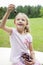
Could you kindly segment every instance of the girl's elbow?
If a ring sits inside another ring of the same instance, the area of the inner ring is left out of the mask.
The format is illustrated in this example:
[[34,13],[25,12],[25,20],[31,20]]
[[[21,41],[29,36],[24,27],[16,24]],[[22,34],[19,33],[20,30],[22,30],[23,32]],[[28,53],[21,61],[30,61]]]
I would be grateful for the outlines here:
[[0,23],[0,28],[2,28],[1,24]]
[[0,28],[2,28],[1,21],[0,23]]
[[0,29],[3,29],[4,28],[0,23]]
[[0,29],[2,29],[2,26],[0,26]]

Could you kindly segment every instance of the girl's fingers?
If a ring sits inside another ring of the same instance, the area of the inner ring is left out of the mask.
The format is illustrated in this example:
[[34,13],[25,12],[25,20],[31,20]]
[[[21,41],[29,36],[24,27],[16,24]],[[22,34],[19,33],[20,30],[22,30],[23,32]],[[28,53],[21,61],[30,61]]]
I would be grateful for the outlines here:
[[27,65],[32,65],[33,63],[34,62],[29,62],[25,60],[24,63]]
[[15,8],[15,5],[11,4],[8,6],[8,7],[7,11],[10,12]]
[[32,60],[33,64],[35,63],[35,60]]
[[15,5],[11,4],[7,7],[11,7],[15,8]]

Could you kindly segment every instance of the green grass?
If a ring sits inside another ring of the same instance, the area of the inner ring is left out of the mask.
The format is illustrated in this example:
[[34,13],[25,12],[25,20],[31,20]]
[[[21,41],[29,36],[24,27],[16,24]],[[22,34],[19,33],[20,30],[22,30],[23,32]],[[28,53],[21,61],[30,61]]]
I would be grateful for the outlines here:
[[34,19],[30,19],[31,27],[31,31],[33,38],[33,43],[34,49],[39,51],[43,51],[43,18],[32,18]]
[[[43,51],[43,18],[30,18],[30,21],[31,33],[33,37],[33,46],[35,50],[39,51]],[[9,36],[5,31],[1,30],[0,31],[0,47],[10,47]],[[14,20],[13,19],[9,19],[6,24],[8,26],[10,26],[13,27],[11,26],[15,27],[13,22]]]
[[[10,47],[9,35],[9,34],[2,30],[0,30],[0,47]],[[12,27],[13,26],[14,28],[14,24],[13,21],[15,20],[10,19],[9,21],[8,19],[6,25],[10,27]]]

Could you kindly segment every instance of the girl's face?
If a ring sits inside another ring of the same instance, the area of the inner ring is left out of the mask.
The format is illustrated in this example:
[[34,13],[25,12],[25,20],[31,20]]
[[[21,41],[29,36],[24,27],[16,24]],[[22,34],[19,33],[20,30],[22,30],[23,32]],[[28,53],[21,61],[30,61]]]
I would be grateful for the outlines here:
[[16,17],[15,22],[15,24],[18,30],[22,32],[24,29],[26,25],[26,18],[21,14],[20,14]]

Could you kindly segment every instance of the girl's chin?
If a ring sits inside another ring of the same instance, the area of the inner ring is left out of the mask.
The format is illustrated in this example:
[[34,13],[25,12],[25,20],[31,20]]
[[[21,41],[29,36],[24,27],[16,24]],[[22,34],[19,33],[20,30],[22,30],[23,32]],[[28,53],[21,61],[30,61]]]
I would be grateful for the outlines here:
[[23,29],[23,26],[17,26],[17,28],[22,29]]

